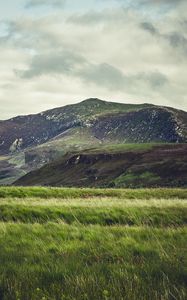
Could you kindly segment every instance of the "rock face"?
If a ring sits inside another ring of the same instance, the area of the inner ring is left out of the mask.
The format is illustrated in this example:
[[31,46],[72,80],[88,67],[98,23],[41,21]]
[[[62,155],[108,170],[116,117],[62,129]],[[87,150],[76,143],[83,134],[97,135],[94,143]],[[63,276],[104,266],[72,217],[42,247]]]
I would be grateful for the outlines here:
[[165,108],[154,107],[152,108],[148,108],[138,111],[108,116],[99,117],[96,121],[93,127],[93,131],[96,137],[103,140],[107,139],[112,140],[116,139],[123,143],[133,143],[160,142],[179,143],[187,141],[186,137],[175,118],[173,113],[166,110]]
[[187,113],[182,111],[176,110],[170,108],[160,107],[148,104],[138,105],[123,104],[103,101],[98,99],[89,99],[80,103],[50,110],[34,115],[20,116],[4,121],[0,121],[0,155],[6,154],[22,150],[42,144],[55,138],[59,138],[63,140],[64,134],[68,135],[68,131],[77,128],[84,130],[89,129],[91,135],[102,142],[122,143],[129,142],[171,142],[178,143],[187,141]]
[[19,152],[20,151],[22,146],[23,140],[22,138],[17,138],[12,144],[10,147],[10,149],[9,149],[11,153]]
[[48,164],[40,169],[32,172],[19,179],[15,184],[18,185],[35,185],[52,186],[85,187],[130,187],[134,188],[141,187],[187,187],[187,144],[171,144],[146,146],[142,144],[142,147],[131,149],[123,148],[110,148],[90,150],[65,155],[64,157],[52,163]]

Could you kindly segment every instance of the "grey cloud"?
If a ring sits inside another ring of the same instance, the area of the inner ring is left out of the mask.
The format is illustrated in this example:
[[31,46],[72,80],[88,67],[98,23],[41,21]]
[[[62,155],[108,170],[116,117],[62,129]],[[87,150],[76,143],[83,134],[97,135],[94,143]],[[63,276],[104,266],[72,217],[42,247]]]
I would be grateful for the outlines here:
[[117,89],[121,89],[123,90],[126,80],[126,78],[123,73],[119,69],[112,66],[106,63],[102,63],[102,64],[95,65],[91,64],[86,68],[82,69],[79,73],[80,76],[87,82],[93,83],[97,85],[107,87],[108,89],[112,89],[116,90]]
[[170,43],[173,47],[177,47],[179,46],[186,50],[187,50],[187,40],[182,34],[177,32],[173,32],[173,33],[168,34],[170,35],[165,35],[166,39],[167,37],[168,39],[170,42]]
[[61,75],[66,75],[79,78],[87,84],[93,84],[97,86],[101,86],[110,90],[118,90],[122,91],[128,89],[133,89],[138,85],[146,85],[152,88],[159,88],[168,83],[166,76],[158,72],[146,73],[142,73],[126,75],[119,69],[107,63],[95,64],[88,62],[85,58],[80,55],[70,52],[66,51],[62,51],[58,53],[51,53],[43,55],[37,55],[34,57],[28,70],[20,71],[16,71],[17,75],[22,78],[29,79],[43,75],[52,75],[56,74]]
[[166,76],[163,74],[159,72],[154,72],[150,73],[141,73],[141,74],[137,76],[137,80],[138,79],[145,81],[145,82],[148,81],[148,82],[151,86],[153,88],[158,88],[164,85],[169,82]]
[[26,3],[25,7],[28,8],[30,8],[38,6],[48,6],[59,7],[63,7],[65,3],[65,0],[30,0]]
[[168,80],[166,76],[158,72],[146,73],[142,73],[125,75],[122,71],[115,67],[105,63],[97,65],[91,65],[87,68],[83,70],[78,74],[87,82],[93,83],[97,85],[103,86],[111,90],[118,90],[134,89],[137,85],[141,85],[143,84],[147,85],[152,88],[157,88],[161,87],[167,83],[168,83]]
[[[144,14],[148,15],[152,15],[153,11],[154,8],[155,10],[154,14],[159,13],[161,17],[161,15],[165,15],[168,11],[173,11],[179,9],[183,7],[183,5],[186,5],[186,0],[135,0],[131,1],[123,0],[114,0],[117,2],[121,5],[131,10],[140,11],[144,12]],[[185,10],[185,9],[186,8],[182,9]]]
[[157,36],[157,37],[162,39],[168,41],[170,45],[174,48],[178,48],[183,51],[183,52],[186,56],[187,52],[187,40],[182,33],[178,32],[162,33],[151,23],[149,22],[144,22],[140,24],[141,28],[153,35]]
[[85,58],[80,55],[67,51],[62,51],[57,53],[52,52],[48,54],[42,55],[36,55],[33,59],[28,70],[20,71],[17,70],[16,73],[22,78],[27,79],[43,75],[58,74],[63,74],[79,77],[88,82],[93,82],[93,83],[109,87],[116,88],[122,87],[124,82],[125,77],[121,71],[114,67],[106,63],[98,64],[89,63]]
[[4,22],[6,23],[7,31],[6,35],[2,37],[0,37],[0,45],[8,45],[11,47],[15,47],[18,49],[27,49],[25,50],[29,52],[35,53],[39,50],[44,49],[51,49],[51,45],[53,45],[53,47],[58,47],[59,44],[62,45],[62,42],[57,40],[54,35],[53,32],[51,33],[44,30],[42,26],[42,21],[38,20],[28,19],[22,19],[24,20],[10,21]]
[[[186,83],[187,74],[184,62],[187,46],[185,26],[185,16],[181,17],[179,12],[184,9],[177,7],[171,14],[157,17],[156,7],[144,10],[130,11],[114,5],[114,9],[110,7],[103,10],[84,11],[79,10],[64,13],[61,9],[55,14],[42,16],[37,18],[25,15],[25,18],[9,22],[6,36],[0,37],[1,56],[3,65],[0,70],[2,89],[4,100],[13,99],[11,103],[23,101],[27,98],[28,104],[28,113],[37,97],[37,102],[49,103],[55,106],[61,105],[62,98],[70,100],[82,97],[97,95],[104,98],[117,99],[129,98],[133,100],[137,98],[141,101],[147,101],[186,108]],[[55,103],[50,99],[53,92],[53,99],[57,99]],[[153,12],[153,16],[143,12]],[[15,86],[9,86],[13,81]],[[141,2],[135,0],[130,3]],[[12,70],[17,70],[15,75]],[[149,4],[155,2],[150,0]],[[96,28],[91,27],[96,24]]]
[[65,51],[62,51],[54,54],[53,52],[48,54],[40,55],[36,55],[34,56],[29,69],[24,71],[20,71],[16,70],[16,73],[22,78],[28,79],[31,78],[43,75],[54,74],[72,74],[81,64],[81,66],[85,64],[86,60],[81,56],[74,53]]
[[148,22],[143,22],[140,24],[143,29],[151,33],[152,34],[158,34],[158,30],[154,27],[152,23]]

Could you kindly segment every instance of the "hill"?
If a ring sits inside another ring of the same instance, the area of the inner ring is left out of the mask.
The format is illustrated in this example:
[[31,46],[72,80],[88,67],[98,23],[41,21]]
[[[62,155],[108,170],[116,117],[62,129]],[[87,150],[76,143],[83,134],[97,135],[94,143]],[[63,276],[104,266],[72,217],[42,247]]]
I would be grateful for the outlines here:
[[83,132],[83,137],[85,131],[101,142],[135,143],[144,142],[187,142],[187,112],[180,111],[175,109],[147,104],[134,105],[108,102],[97,99],[89,99],[76,104],[57,108],[34,115],[20,116],[4,121],[0,121],[0,154],[2,155],[25,149],[29,147],[40,145],[52,139],[62,139],[72,135],[72,130],[77,129]]
[[19,179],[15,184],[23,186],[31,186],[35,185],[48,186],[86,187],[130,187],[134,188],[141,187],[187,187],[187,144],[132,144],[130,145],[117,145],[103,146],[98,148],[86,150],[80,152],[68,153],[64,157],[44,166],[38,170],[33,171]]
[[24,149],[32,146],[39,145],[55,137],[59,138],[62,133],[64,133],[73,128],[88,128],[94,126],[98,116],[104,115],[108,113],[113,113],[115,114],[121,112],[127,113],[136,110],[152,106],[147,104],[138,105],[123,104],[103,101],[98,99],[88,99],[80,103],[53,109],[34,115],[20,116],[0,122],[0,154],[6,154],[11,151]]
[[4,121],[0,121],[0,184],[10,184],[22,176],[33,170],[37,169],[57,159],[61,159],[66,153],[79,152],[88,149],[98,148],[115,144],[142,143],[185,143],[187,140],[187,112],[182,111],[167,107],[157,106],[150,104],[125,104],[105,101],[93,98],[75,104],[57,108],[33,115],[24,116],[20,116]]

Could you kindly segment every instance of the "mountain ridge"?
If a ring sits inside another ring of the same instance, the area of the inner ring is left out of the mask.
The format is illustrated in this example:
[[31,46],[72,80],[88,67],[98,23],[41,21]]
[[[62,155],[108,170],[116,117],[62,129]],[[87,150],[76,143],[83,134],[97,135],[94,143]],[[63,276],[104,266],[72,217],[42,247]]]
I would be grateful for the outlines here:
[[122,110],[122,107],[125,111],[129,111],[131,109],[141,108],[141,105],[134,105],[111,102],[101,100],[94,98],[90,98],[79,103],[60,107],[41,112],[42,113],[19,116],[0,122],[0,154],[7,154],[9,151],[13,143],[17,141],[17,139],[21,139],[21,148],[24,149],[32,146],[41,144],[50,139],[70,128],[81,125],[86,119],[93,118],[96,114],[100,114],[103,112],[116,111],[118,112]]
[[31,113],[27,114],[17,115],[16,116],[4,119],[0,119],[0,123],[13,120],[18,119],[40,115],[46,114],[46,113],[55,111],[63,109],[67,107],[68,108],[75,106],[79,106],[81,104],[89,104],[93,103],[97,104],[102,103],[109,104],[115,104],[128,107],[131,108],[141,108],[139,109],[146,107],[159,107],[164,109],[168,109],[170,111],[177,111],[185,113],[187,113],[187,111],[183,109],[179,109],[174,107],[162,105],[159,105],[147,102],[133,104],[129,103],[125,103],[112,101],[103,100],[98,98],[89,98],[79,102],[55,107],[50,109],[46,109],[36,113]]
[[41,112],[41,113],[15,117],[4,121],[0,121],[0,184],[10,184],[23,175],[27,173],[64,156],[67,152],[80,151],[87,149],[92,149],[103,145],[122,144],[155,143],[187,143],[187,112],[173,108],[145,103],[143,104],[126,104],[114,102],[109,102],[95,98],[90,98],[75,104],[60,107]]
[[[109,117],[113,115],[119,118],[121,113],[133,115],[133,112],[138,112],[144,110],[148,110],[148,114],[153,112],[155,109],[170,114],[170,116],[176,115],[185,115],[183,119],[187,119],[187,112],[177,110],[172,108],[145,103],[143,104],[126,104],[114,102],[109,102],[95,98],[90,98],[76,104],[68,105],[56,108],[41,112],[41,113],[15,117],[4,121],[0,121],[0,154],[5,154],[9,153],[11,146],[16,148],[16,144],[18,144],[19,148],[23,149],[44,143],[49,140],[71,128],[82,126],[90,127],[93,125],[94,121],[105,116]],[[185,135],[187,135],[187,125],[183,126],[184,121],[180,120],[178,123],[177,117],[175,121],[181,129],[181,132],[185,131]],[[166,138],[166,143],[171,141]],[[181,143],[185,141],[185,139],[181,139]],[[159,141],[163,141],[161,137]],[[184,126],[185,130],[182,130]],[[175,137],[173,141],[175,143]]]

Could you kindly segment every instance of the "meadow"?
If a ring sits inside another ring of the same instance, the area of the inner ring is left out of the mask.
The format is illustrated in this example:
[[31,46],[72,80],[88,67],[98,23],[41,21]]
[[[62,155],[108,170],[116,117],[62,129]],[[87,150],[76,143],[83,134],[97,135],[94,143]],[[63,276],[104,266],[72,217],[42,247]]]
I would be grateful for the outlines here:
[[183,300],[187,298],[186,282],[187,278],[187,189],[142,189],[138,190],[112,189],[73,189],[1,187],[0,192],[0,299],[5,300],[121,300],[167,300],[171,299]]

